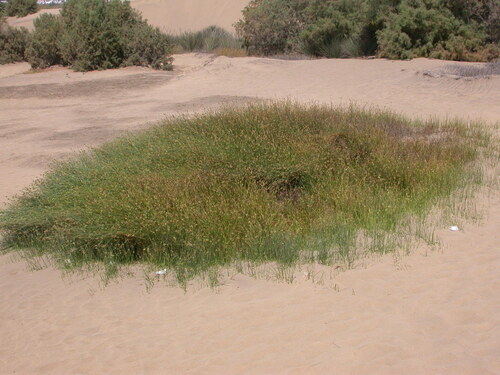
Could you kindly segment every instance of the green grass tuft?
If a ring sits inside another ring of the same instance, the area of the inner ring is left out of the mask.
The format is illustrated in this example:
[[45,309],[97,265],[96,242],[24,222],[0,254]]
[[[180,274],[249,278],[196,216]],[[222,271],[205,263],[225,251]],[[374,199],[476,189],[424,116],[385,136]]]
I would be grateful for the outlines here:
[[[180,47],[181,51],[186,52],[213,52],[217,50],[239,50],[243,51],[241,41],[236,38],[233,34],[217,26],[210,26],[196,32],[184,32],[179,35],[170,36],[171,41],[174,46]],[[240,51],[238,57],[244,53]]]
[[361,232],[368,250],[380,252],[390,251],[385,235],[397,232],[400,223],[410,217],[424,217],[435,204],[455,191],[481,182],[479,169],[471,166],[489,139],[478,127],[462,123],[417,122],[383,111],[301,105],[280,102],[269,104],[253,104],[243,108],[229,108],[191,118],[185,117],[170,120],[141,133],[124,137],[55,167],[51,172],[25,192],[0,216],[0,228],[4,234],[3,247],[11,249],[37,249],[29,255],[49,255],[63,268],[77,268],[95,264],[103,265],[108,273],[114,273],[122,265],[140,262],[173,272],[180,284],[208,270],[241,262],[256,264],[271,262],[286,266],[304,262],[331,264],[334,260],[351,259],[356,252]]

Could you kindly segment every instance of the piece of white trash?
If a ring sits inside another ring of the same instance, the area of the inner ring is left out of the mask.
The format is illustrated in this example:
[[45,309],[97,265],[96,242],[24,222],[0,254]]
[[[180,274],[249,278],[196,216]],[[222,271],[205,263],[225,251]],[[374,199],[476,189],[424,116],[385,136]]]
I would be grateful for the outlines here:
[[459,227],[457,226],[452,226],[448,228],[452,231],[459,231]]
[[167,269],[163,269],[163,270],[156,271],[156,275],[165,275],[167,273]]

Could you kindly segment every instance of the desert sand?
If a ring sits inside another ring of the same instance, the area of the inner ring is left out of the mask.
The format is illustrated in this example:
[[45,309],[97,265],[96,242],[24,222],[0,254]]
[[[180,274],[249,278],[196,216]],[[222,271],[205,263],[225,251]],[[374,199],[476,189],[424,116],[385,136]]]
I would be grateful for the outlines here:
[[[484,215],[481,223],[451,222],[436,231],[442,245],[436,249],[419,248],[407,256],[390,255],[362,260],[355,268],[344,272],[332,269],[297,270],[292,284],[235,274],[231,270],[217,289],[195,284],[186,291],[158,282],[148,293],[142,273],[102,288],[98,277],[66,276],[50,267],[30,272],[26,263],[6,254],[0,257],[0,374],[368,374],[406,374],[487,375],[500,374],[500,233],[500,194],[495,190],[476,199]],[[418,59],[411,61],[366,60],[312,60],[290,61],[250,57],[233,59],[203,54],[176,55],[174,72],[161,72],[139,67],[79,74],[62,67],[39,73],[29,73],[27,64],[0,65],[0,207],[5,207],[9,200],[46,171],[52,161],[68,158],[73,152],[98,145],[126,132],[142,129],[167,116],[199,111],[229,103],[243,103],[257,99],[291,99],[307,103],[357,104],[387,108],[415,117],[482,119],[498,135],[500,115],[500,76],[470,80],[425,76],[423,71],[436,71],[451,62]],[[460,232],[450,232],[445,226],[459,224]]]
[[212,0],[208,1],[192,0],[131,0],[131,6],[139,11],[148,22],[153,25],[159,27],[162,31],[174,34],[186,31],[196,31],[211,25],[217,25],[229,31],[234,31],[233,24],[241,18],[241,10],[248,4],[249,0]]
[[[97,278],[62,277],[59,271],[50,268],[30,273],[25,263],[7,255],[0,257],[0,374],[217,374],[500,374],[500,335],[499,252],[500,198],[497,192],[480,199],[485,215],[481,225],[464,223],[459,233],[443,229],[437,231],[443,246],[431,252],[419,251],[404,257],[389,256],[365,261],[348,272],[317,271],[314,282],[299,270],[292,285],[231,274],[219,288],[193,287],[185,294],[181,289],[159,283],[148,293],[141,273],[102,289]],[[0,66],[0,192],[2,204],[48,169],[51,161],[66,158],[73,151],[100,144],[125,132],[141,129],[166,116],[202,110],[230,102],[240,103],[248,100],[289,98],[303,102],[352,103],[389,108],[412,116],[481,119],[495,128],[500,116],[500,77],[468,81],[424,76],[422,71],[434,70],[451,63],[421,59],[410,61],[365,60],[320,60],[286,61],[251,57],[234,59],[201,54],[176,55],[174,72],[160,72],[138,67],[80,74],[61,67],[31,75],[26,64]]]
[[[248,0],[212,0],[208,1],[198,0],[131,0],[131,6],[140,12],[145,19],[151,24],[158,27],[164,32],[172,34],[177,34],[186,31],[197,31],[212,25],[217,25],[229,31],[234,32],[233,24],[241,18],[241,10],[248,4]],[[33,20],[43,13],[58,14],[60,9],[43,9],[36,13],[20,18],[10,17],[6,20],[11,26],[18,27],[22,26],[32,30],[33,28]]]

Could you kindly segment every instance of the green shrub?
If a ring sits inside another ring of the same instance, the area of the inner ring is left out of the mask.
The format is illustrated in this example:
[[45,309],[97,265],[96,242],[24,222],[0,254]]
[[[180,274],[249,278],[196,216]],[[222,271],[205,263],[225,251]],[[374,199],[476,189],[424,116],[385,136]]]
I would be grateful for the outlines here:
[[306,25],[300,35],[301,52],[316,56],[331,57],[353,57],[363,54],[362,45],[363,18],[365,5],[363,0],[343,0],[341,1],[312,1],[305,10],[305,15]]
[[8,0],[5,8],[5,12],[7,16],[14,17],[12,16],[20,17],[24,17],[30,14],[36,13],[38,9],[37,0]]
[[147,24],[136,11],[131,8],[129,3],[118,0],[105,1],[101,0],[68,0],[63,6],[60,16],[42,17],[35,22],[34,38],[29,50],[29,58],[33,67],[44,67],[56,64],[70,65],[76,71],[83,71],[114,68],[131,65],[151,66],[158,69],[171,69],[170,44],[168,37],[155,28]]
[[250,52],[265,55],[288,53],[305,53],[317,56],[336,57],[350,57],[365,53],[365,20],[368,7],[365,0],[294,0],[290,1],[280,0],[254,0],[243,12],[243,18],[235,26],[238,34],[244,41],[245,45]]
[[455,16],[448,8],[428,7],[424,0],[404,0],[399,6],[396,12],[391,13],[386,20],[384,28],[377,32],[377,36],[380,56],[399,59],[413,58],[418,56],[431,57],[437,57],[458,60],[468,60],[468,56],[485,47],[486,34],[476,27],[474,22],[469,25]]
[[348,57],[378,53],[382,57],[405,59],[421,56],[460,60],[477,60],[482,61],[498,57],[498,48],[500,28],[500,2],[496,0],[290,0],[253,0],[243,12],[243,18],[235,25],[238,34],[242,39],[249,52],[266,55],[285,53],[305,53],[316,56],[335,57]]
[[447,0],[446,3],[447,7],[459,18],[468,23],[471,21],[475,21],[477,25],[485,30],[488,36],[488,41],[492,43],[500,43],[500,2],[497,0]]
[[[257,105],[171,120],[139,134],[127,136],[58,166],[23,194],[20,199],[0,215],[0,227],[4,235],[4,246],[20,249],[37,248],[36,254],[50,254],[64,269],[98,263],[112,271],[122,264],[142,262],[176,272],[180,282],[214,266],[222,266],[241,261],[291,263],[305,261],[328,263],[334,261],[353,260],[361,244],[356,241],[362,233],[366,251],[390,251],[390,236],[396,234],[402,220],[409,215],[424,217],[431,207],[442,198],[456,194],[459,187],[471,187],[480,181],[480,169],[469,163],[477,158],[486,139],[478,127],[458,123],[416,122],[389,113],[323,106],[306,107],[285,103]],[[414,225],[405,227],[401,237],[408,238]]]
[[172,58],[170,57],[171,49],[170,40],[168,36],[160,32],[159,29],[142,22],[135,27],[127,30],[124,35],[125,40],[124,45],[124,51],[126,58],[122,65],[128,66],[132,65],[145,66],[150,66],[156,69],[169,70],[172,68]]
[[63,64],[60,42],[64,32],[64,26],[61,17],[49,14],[43,14],[34,20],[34,30],[29,47],[27,51],[27,59],[33,68],[45,68],[52,65]]
[[235,24],[237,34],[243,41],[245,47],[252,53],[266,55],[295,51],[298,47],[298,37],[303,28],[302,13],[306,5],[305,0],[252,0],[249,4],[243,11],[243,18]]
[[26,50],[30,39],[30,35],[27,29],[23,28],[18,29],[11,27],[0,17],[0,64],[3,64],[24,61],[26,57]]

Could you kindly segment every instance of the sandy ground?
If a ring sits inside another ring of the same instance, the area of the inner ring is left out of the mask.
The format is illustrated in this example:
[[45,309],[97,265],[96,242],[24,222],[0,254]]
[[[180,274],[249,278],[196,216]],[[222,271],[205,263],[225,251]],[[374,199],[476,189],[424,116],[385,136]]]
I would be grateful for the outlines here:
[[[248,4],[249,0],[131,0],[131,6],[139,11],[149,23],[160,28],[164,32],[175,34],[185,31],[196,31],[212,25],[217,25],[230,31],[234,32],[233,24],[241,18],[241,10]],[[10,17],[6,21],[12,26],[19,27],[23,26],[31,30],[33,29],[33,20],[40,14],[45,13],[58,14],[60,9],[43,9],[37,13],[20,18]]]
[[211,25],[217,25],[230,31],[234,31],[233,24],[241,18],[241,10],[248,4],[249,0],[159,0],[131,0],[131,6],[141,12],[143,16],[151,24],[159,27],[162,31],[175,34],[184,31],[196,31]]
[[[438,231],[443,247],[433,252],[418,251],[408,257],[387,257],[368,261],[352,271],[316,273],[314,283],[299,271],[292,285],[231,274],[219,289],[194,288],[188,292],[158,284],[148,294],[141,275],[101,289],[97,278],[62,278],[59,272],[50,268],[35,272],[26,271],[26,264],[7,255],[0,258],[0,374],[450,374],[500,374],[500,247],[500,195],[494,192],[489,198],[480,198],[486,213],[482,225],[461,224],[461,232]],[[409,61],[363,60],[323,60],[289,61],[253,58],[232,59],[208,55],[191,54],[176,56],[175,72],[158,72],[138,67],[82,74],[59,68],[43,73],[25,74],[26,64],[0,66],[0,204],[5,205],[8,199],[46,170],[52,160],[64,159],[73,151],[96,145],[131,130],[137,130],[168,115],[201,110],[230,102],[240,103],[257,98],[268,99],[289,98],[303,102],[373,105],[392,109],[412,116],[481,119],[493,127],[500,118],[500,77],[468,81],[424,76],[422,71],[439,69],[449,62],[420,59]]]

